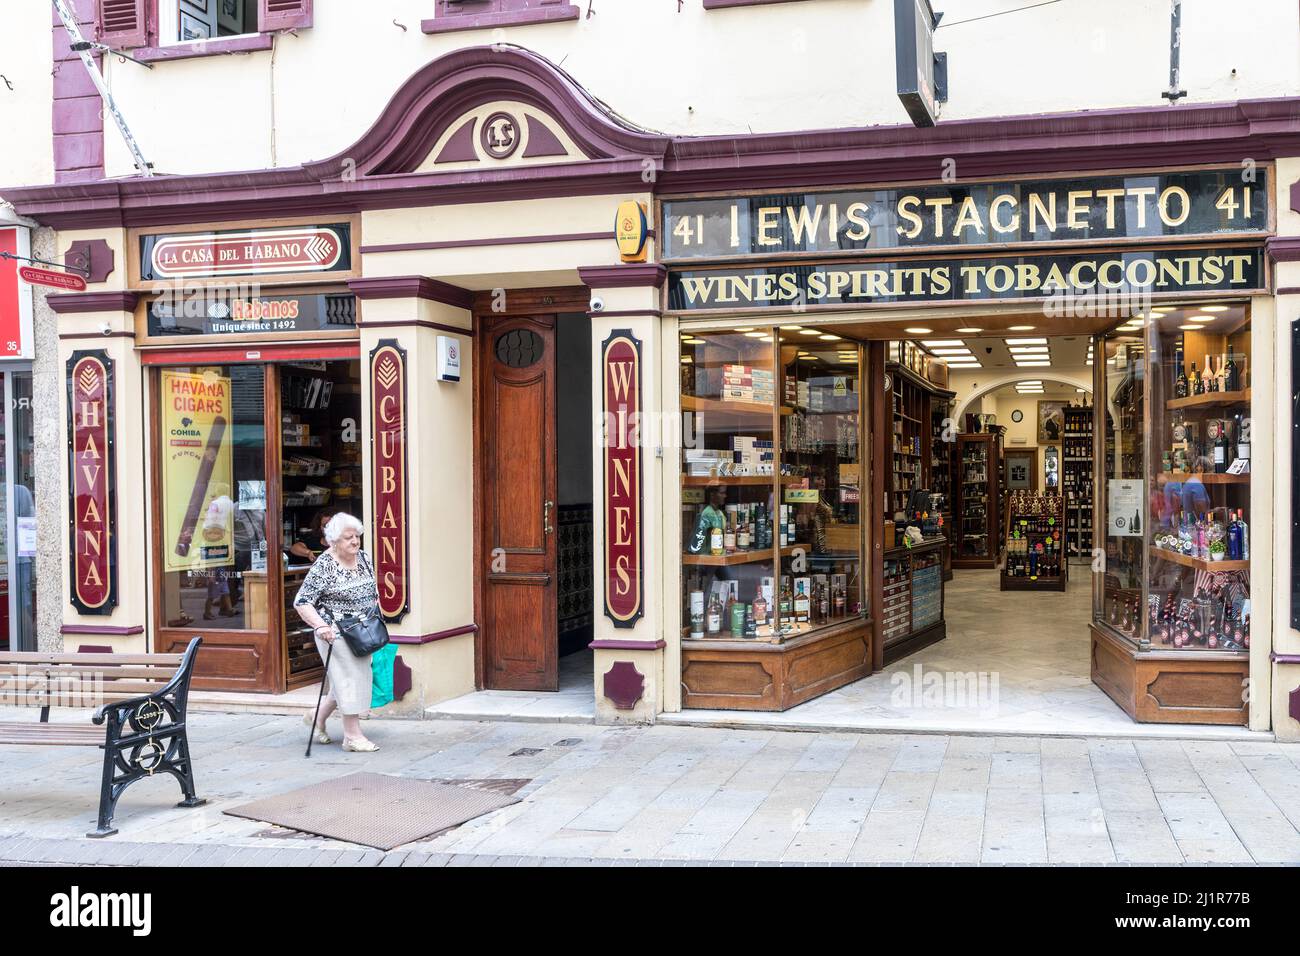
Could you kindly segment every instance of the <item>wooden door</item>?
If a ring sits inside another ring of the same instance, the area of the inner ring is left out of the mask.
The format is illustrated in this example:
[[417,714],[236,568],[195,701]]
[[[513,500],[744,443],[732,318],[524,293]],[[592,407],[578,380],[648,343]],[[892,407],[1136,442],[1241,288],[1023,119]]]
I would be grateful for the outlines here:
[[558,658],[555,508],[558,486],[556,447],[555,316],[483,317],[478,331],[478,410],[480,531],[477,552],[481,590],[481,644],[483,684],[488,689],[558,690]]

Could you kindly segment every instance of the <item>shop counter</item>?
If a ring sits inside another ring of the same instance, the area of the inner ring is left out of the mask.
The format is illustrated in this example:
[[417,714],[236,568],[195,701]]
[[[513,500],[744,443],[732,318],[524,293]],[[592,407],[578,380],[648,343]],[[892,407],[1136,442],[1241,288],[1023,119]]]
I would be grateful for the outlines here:
[[946,637],[946,622],[944,616],[944,553],[948,546],[947,538],[941,535],[926,539],[912,547],[898,546],[886,550],[883,555],[883,600],[880,614],[884,661],[888,664]]

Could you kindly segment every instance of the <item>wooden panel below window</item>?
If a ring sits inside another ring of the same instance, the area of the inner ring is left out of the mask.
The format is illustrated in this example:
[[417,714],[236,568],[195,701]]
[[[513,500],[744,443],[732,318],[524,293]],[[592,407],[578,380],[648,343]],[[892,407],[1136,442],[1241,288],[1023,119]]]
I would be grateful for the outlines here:
[[692,708],[768,711],[783,711],[871,674],[870,622],[862,621],[847,627],[838,627],[781,645],[738,643],[734,646],[718,646],[724,642],[684,642],[682,649],[682,675],[683,707]]
[[265,632],[225,630],[217,628],[206,630],[196,628],[181,630],[160,630],[156,652],[161,653],[182,653],[193,636],[202,636],[203,640],[196,661],[191,686],[197,690],[245,691],[250,692],[280,692],[279,680],[273,663],[278,656],[271,646],[271,636]]
[[1250,665],[1246,658],[1171,652],[1138,653],[1133,646],[1095,625],[1091,629],[1092,638],[1091,667],[1093,681],[1137,722],[1237,725],[1247,725],[1250,707],[1244,698]]

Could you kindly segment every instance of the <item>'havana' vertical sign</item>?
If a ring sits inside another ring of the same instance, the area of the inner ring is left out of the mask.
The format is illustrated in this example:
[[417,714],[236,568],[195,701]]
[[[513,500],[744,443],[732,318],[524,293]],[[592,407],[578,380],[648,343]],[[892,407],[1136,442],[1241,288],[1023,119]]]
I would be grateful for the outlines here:
[[83,614],[110,614],[117,603],[116,583],[115,488],[115,447],[113,411],[113,363],[104,350],[74,352],[67,362],[69,433],[69,497],[71,541],[70,574],[72,604]]
[[408,511],[406,442],[407,426],[406,352],[393,340],[382,340],[371,353],[372,476],[376,569],[380,609],[385,618],[398,622],[409,610],[408,566]]
[[628,330],[614,330],[602,345],[604,528],[605,613],[617,628],[632,628],[643,614],[644,585],[642,563],[642,465],[640,431],[641,407],[641,342]]

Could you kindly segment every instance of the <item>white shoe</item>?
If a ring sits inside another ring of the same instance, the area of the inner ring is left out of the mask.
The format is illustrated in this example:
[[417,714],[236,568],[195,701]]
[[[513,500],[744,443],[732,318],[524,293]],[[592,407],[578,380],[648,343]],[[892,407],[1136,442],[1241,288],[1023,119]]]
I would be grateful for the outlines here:
[[342,746],[342,750],[346,752],[351,752],[366,753],[378,751],[380,748],[371,741],[366,739],[359,740],[344,739]]

